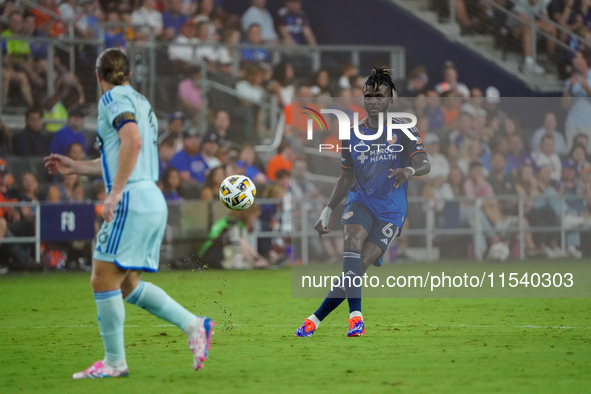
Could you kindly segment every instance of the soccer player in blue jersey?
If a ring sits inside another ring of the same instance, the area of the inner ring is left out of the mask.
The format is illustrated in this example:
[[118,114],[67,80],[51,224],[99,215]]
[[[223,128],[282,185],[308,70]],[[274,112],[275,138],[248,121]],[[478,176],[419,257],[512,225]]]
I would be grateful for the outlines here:
[[[320,236],[329,232],[328,225],[332,211],[347,196],[342,220],[344,235],[343,270],[343,284],[330,291],[320,306],[296,331],[297,337],[310,337],[324,319],[347,298],[350,313],[348,337],[362,336],[365,332],[361,308],[361,287],[354,286],[354,282],[361,283],[360,278],[371,265],[381,266],[381,258],[393,238],[398,236],[406,218],[407,202],[406,198],[407,182],[412,176],[426,175],[430,170],[430,165],[423,145],[416,128],[409,129],[417,141],[410,139],[401,129],[393,129],[392,140],[387,141],[386,124],[379,124],[379,113],[386,114],[393,101],[394,85],[388,69],[376,68],[364,84],[364,106],[369,116],[358,124],[360,134],[374,135],[382,129],[382,137],[367,143],[352,132],[350,141],[342,141],[341,173],[334,188],[327,206],[323,210],[315,228]],[[370,148],[349,149],[360,144]],[[407,123],[402,119],[394,119],[394,123]],[[388,149],[396,143],[396,148]]]
[[207,357],[214,324],[210,318],[196,316],[181,306],[159,287],[141,279],[142,271],[156,272],[158,268],[159,254],[167,220],[167,205],[155,182],[158,178],[157,130],[157,120],[147,99],[132,88],[129,83],[130,71],[128,57],[119,49],[107,49],[97,58],[96,73],[103,94],[99,106],[97,139],[101,149],[101,158],[90,161],[76,161],[61,155],[53,154],[45,158],[46,166],[51,174],[63,174],[102,175],[108,195],[104,203],[102,214],[105,220],[97,236],[91,281],[98,314],[98,324],[105,351],[104,359],[97,361],[86,370],[74,374],[73,379],[117,377],[129,376],[125,356],[123,329],[125,313],[124,301],[136,305],[161,318],[178,326],[187,334],[189,347],[193,353],[193,367],[198,371]]

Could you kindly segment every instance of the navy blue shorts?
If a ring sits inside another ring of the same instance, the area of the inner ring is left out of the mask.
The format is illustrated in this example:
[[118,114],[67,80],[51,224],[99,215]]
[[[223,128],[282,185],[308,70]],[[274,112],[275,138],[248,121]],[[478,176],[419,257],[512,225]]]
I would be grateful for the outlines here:
[[381,266],[382,257],[392,240],[399,235],[400,231],[399,227],[394,224],[375,218],[371,211],[362,204],[352,203],[347,205],[342,217],[342,225],[349,224],[357,224],[362,225],[367,232],[368,236],[365,242],[370,242],[378,246],[382,249],[382,255],[372,265]]

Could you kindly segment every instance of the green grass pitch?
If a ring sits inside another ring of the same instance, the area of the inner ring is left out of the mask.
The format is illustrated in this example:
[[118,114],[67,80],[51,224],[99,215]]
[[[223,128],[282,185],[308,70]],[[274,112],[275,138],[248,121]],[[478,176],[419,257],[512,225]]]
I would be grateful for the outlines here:
[[359,338],[346,338],[348,311],[344,304],[328,318],[312,338],[294,338],[294,330],[319,305],[320,299],[292,299],[290,293],[290,271],[219,272],[165,272],[143,277],[160,286],[195,313],[211,316],[217,324],[209,359],[199,373],[191,369],[192,357],[182,332],[136,307],[126,305],[125,339],[130,378],[75,381],[71,379],[72,373],[82,370],[103,356],[88,273],[31,274],[0,277],[0,393],[297,393],[307,392],[330,393],[584,393],[591,387],[591,320],[589,299],[368,299],[363,302],[366,336]]

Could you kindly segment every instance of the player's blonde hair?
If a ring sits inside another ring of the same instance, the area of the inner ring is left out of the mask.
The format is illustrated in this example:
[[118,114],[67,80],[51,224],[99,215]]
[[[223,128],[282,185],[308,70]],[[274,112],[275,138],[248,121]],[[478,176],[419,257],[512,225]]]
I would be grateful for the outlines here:
[[114,85],[120,85],[125,82],[129,81],[130,69],[129,61],[125,53],[119,49],[115,48],[109,48],[101,53],[97,59],[96,64],[96,69],[101,78]]

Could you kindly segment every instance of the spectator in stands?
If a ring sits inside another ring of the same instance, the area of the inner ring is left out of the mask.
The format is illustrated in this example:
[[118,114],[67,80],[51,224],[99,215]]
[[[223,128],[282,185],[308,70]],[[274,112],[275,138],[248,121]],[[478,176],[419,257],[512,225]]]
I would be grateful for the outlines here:
[[330,88],[331,88],[330,83],[330,76],[327,69],[319,69],[316,73],[312,82],[311,92],[314,97],[322,97],[329,98],[331,97]]
[[[255,62],[266,62],[270,60],[270,56],[268,52],[262,48],[250,47],[246,47],[241,50],[241,56],[242,60],[246,61]],[[257,24],[252,24],[247,28],[244,44],[251,45],[262,44],[261,26]]]
[[[174,156],[177,153],[176,148],[177,141],[182,142],[182,140],[180,140],[171,135],[163,139],[158,145],[159,171],[159,177],[161,177],[165,169],[167,168],[170,161]],[[182,144],[181,148],[182,149]]]
[[239,29],[230,26],[223,29],[222,34],[222,44],[230,46],[229,47],[223,46],[218,48],[219,52],[220,64],[219,71],[224,72],[229,74],[233,74],[232,65],[236,59],[240,57],[240,54],[237,48],[231,47],[240,44],[241,34]]
[[282,107],[289,104],[294,96],[295,88],[293,81],[295,76],[293,66],[289,61],[284,60],[274,67],[272,79],[269,85],[269,91],[277,96],[278,105]]
[[203,137],[201,143],[201,155],[203,159],[207,166],[207,174],[209,171],[209,169],[218,167],[222,164],[216,156],[220,146],[219,143],[219,139],[218,135],[214,132],[207,132]]
[[[247,141],[256,141],[262,130],[262,112],[259,103],[263,103],[266,97],[266,92],[262,85],[264,76],[264,70],[256,64],[247,64],[244,79],[237,82],[235,88],[240,98],[239,102],[240,108],[233,111],[241,110],[244,118],[243,138]],[[237,142],[246,142],[238,140]]]
[[273,19],[269,11],[265,8],[266,0],[251,0],[251,5],[242,16],[241,20],[242,30],[246,32],[250,29],[251,25],[256,24],[260,26],[261,32],[261,37],[263,41],[277,43],[278,41],[278,36],[275,30]]
[[162,144],[165,139],[171,139],[173,142],[173,148],[175,153],[183,149],[183,140],[182,133],[184,128],[185,122],[185,115],[181,111],[177,111],[170,114],[168,120],[168,128],[159,136],[157,141],[158,145]]
[[256,164],[257,160],[255,151],[253,146],[247,144],[242,146],[239,152],[239,158],[238,156],[237,166],[242,169],[242,173],[251,179],[257,184],[267,184],[269,181],[268,177],[262,172]]
[[7,0],[0,4],[0,31],[4,31],[7,27],[8,29],[10,16],[14,11],[18,11],[16,4],[16,0]]
[[64,24],[60,21],[55,19],[48,13],[44,10],[48,10],[59,15],[55,0],[39,0],[38,4],[40,8],[33,8],[31,12],[36,15],[37,23],[37,27],[45,33],[45,35],[52,37],[58,37],[65,33],[66,31]]
[[50,145],[50,152],[59,154],[66,155],[68,146],[74,142],[78,142],[84,146],[86,140],[83,132],[84,112],[79,108],[74,108],[69,111],[68,116],[67,124],[54,135]]
[[557,120],[556,122],[556,117],[553,112],[547,112],[544,117],[544,121],[543,126],[536,130],[532,136],[531,145],[533,151],[539,149],[541,141],[544,136],[550,136],[554,141],[555,148],[555,152],[560,155],[566,155],[568,151],[564,137],[560,132],[556,130]]
[[470,97],[470,91],[466,85],[458,81],[458,72],[456,66],[454,62],[448,60],[444,63],[443,72],[443,81],[435,86],[435,89],[439,95],[449,91],[452,91],[461,96],[466,97]]
[[206,179],[204,186],[200,193],[200,199],[206,201],[212,201],[219,198],[219,188],[222,182],[226,176],[224,169],[221,165],[217,167],[212,167],[208,173]]
[[[516,189],[519,194],[526,197],[525,204],[525,215],[529,222],[533,226],[556,226],[560,225],[561,210],[560,203],[556,190],[550,184],[550,169],[547,165],[538,169],[537,176],[534,176],[534,171],[531,166],[525,165],[519,168],[516,179]],[[559,234],[555,232],[533,233],[533,238],[535,242],[550,258],[559,257],[565,257],[559,246]]]
[[571,149],[569,153],[568,157],[574,160],[576,164],[577,172],[580,173],[582,169],[588,165],[587,155],[585,147],[581,144],[575,144]]
[[[21,95],[26,102],[28,106],[32,106],[34,101],[29,78],[27,74],[32,72],[27,61],[30,57],[30,47],[27,41],[21,40],[4,40],[2,49],[6,54],[3,58],[2,72],[3,74],[3,102],[7,104],[9,89],[12,83],[18,84]],[[3,37],[9,37],[22,34],[22,16],[18,11],[14,11],[9,18],[9,28],[3,31],[0,35]]]
[[[505,174],[505,168],[507,164],[505,156],[501,151],[493,153],[491,162],[492,166],[492,170],[487,179],[488,182],[491,186],[495,195],[505,196],[508,195],[516,195],[517,193],[514,185],[509,176]],[[505,216],[513,216],[517,215],[517,204],[513,201],[507,201],[501,200],[502,211]]]
[[433,185],[436,189],[447,180],[450,172],[450,165],[446,157],[439,152],[440,144],[440,139],[435,133],[428,133],[423,140],[429,160],[433,167],[427,178],[434,181]]
[[443,131],[445,127],[445,117],[443,111],[441,107],[441,100],[437,92],[433,90],[429,90],[426,94],[427,98],[427,107],[426,112],[429,122],[429,129],[435,132]]
[[[218,39],[218,34],[210,34],[208,24],[207,22],[202,21],[197,23],[196,28],[196,37],[199,42],[196,53],[197,61],[198,63],[207,65],[209,69],[217,70],[221,61],[220,52],[215,44]],[[227,62],[229,60],[225,59],[223,60]]]
[[[510,227],[516,222],[515,217],[505,217],[502,212],[499,202],[495,199],[482,199],[482,210],[488,220],[481,223],[482,227],[487,238],[493,237],[494,233],[490,226],[494,227],[500,230]],[[485,197],[494,197],[494,192],[492,187],[485,177],[482,164],[478,162],[474,162],[470,164],[470,168],[464,184],[465,195],[472,198]]]
[[5,125],[1,117],[0,118],[0,155],[4,155],[8,154],[11,137],[11,132],[9,128]]
[[444,124],[444,129],[453,130],[457,125],[458,118],[460,114],[461,100],[455,96],[456,93],[452,90],[442,93],[441,110],[443,114]]
[[162,12],[163,32],[163,40],[167,41],[171,41],[180,34],[181,26],[189,19],[186,15],[182,13],[182,0],[170,0],[167,4],[166,10]]
[[301,0],[286,0],[285,6],[278,11],[277,22],[278,32],[283,44],[288,45],[296,45],[300,44],[315,45],[317,44],[316,38],[311,28],[307,15],[302,9]]
[[172,158],[167,166],[176,168],[180,172],[182,183],[201,184],[205,181],[207,166],[207,164],[203,158],[199,153],[199,138],[195,130],[187,130],[183,132],[183,149]]
[[[591,97],[591,51],[577,51],[572,59],[573,73],[571,77],[565,81],[563,105],[569,110],[566,120],[565,131],[568,147],[572,147],[574,137],[581,132],[591,138],[591,103],[587,97]],[[587,146],[588,152],[591,147]]]
[[230,137],[229,138],[228,132],[231,122],[230,116],[228,112],[224,110],[220,110],[216,112],[213,123],[213,129],[209,132],[216,134],[218,142],[220,146],[225,146],[230,147],[235,145]]
[[187,21],[181,26],[180,33],[169,47],[168,50],[168,54],[170,61],[172,61],[174,69],[178,71],[183,72],[187,70],[198,63],[197,61],[196,52],[199,41],[196,37],[196,25],[191,21]]
[[[34,63],[36,63],[37,70],[41,74],[46,72],[47,66],[46,60],[47,58],[47,44],[42,42],[36,42],[32,40],[29,43]],[[37,29],[36,22],[36,18],[34,14],[29,12],[23,16],[23,35],[29,36],[33,38],[44,37],[44,35],[41,31]],[[42,78],[44,83],[44,79]]]
[[82,37],[91,39],[97,37],[98,37],[99,28],[99,23],[101,22],[100,13],[100,9],[93,0],[80,0],[80,14],[76,16],[75,32]]
[[163,29],[163,21],[162,14],[155,9],[156,5],[156,0],[142,0],[142,6],[131,14],[131,24],[136,25],[143,25],[148,27],[146,28],[140,28],[136,29],[136,38],[140,40],[146,40],[149,36],[151,28],[154,30],[155,37],[159,38],[161,36]]
[[[104,40],[105,44],[105,49],[110,48],[117,48],[125,50],[126,46],[125,40],[121,32],[120,28],[113,26],[105,26]],[[119,23],[119,14],[116,10],[112,10],[107,12],[106,17],[106,22],[113,23]]]
[[202,106],[202,91],[199,85],[201,78],[201,69],[197,66],[193,66],[189,68],[187,77],[180,82],[178,86],[178,97],[180,106],[190,119],[197,120],[201,114]]
[[472,138],[474,133],[472,129],[473,117],[465,112],[460,114],[458,120],[457,125],[457,129],[453,130],[449,133],[449,140],[451,143],[455,143],[458,148],[461,147],[465,140]]
[[562,174],[562,166],[560,158],[554,148],[554,138],[549,135],[545,135],[542,139],[538,150],[532,152],[532,157],[537,168],[540,168],[544,166],[548,166],[551,172],[550,179],[559,182]]
[[589,137],[587,134],[581,133],[577,135],[576,135],[573,141],[573,146],[579,144],[586,148],[587,152],[589,149]]
[[292,151],[290,144],[284,142],[279,146],[278,153],[268,162],[266,172],[267,177],[272,181],[276,181],[276,175],[279,170],[284,170],[291,171],[291,167]]
[[73,74],[68,73],[64,77],[60,78],[56,84],[56,92],[52,95],[44,99],[42,103],[45,112],[43,118],[45,125],[45,129],[49,132],[54,133],[60,130],[66,122],[68,118],[68,112],[72,107],[84,104],[85,100],[83,89],[77,77]]
[[83,144],[79,142],[72,142],[67,148],[66,156],[75,160],[84,160],[86,157],[86,155]]
[[61,180],[50,187],[48,191],[46,201],[54,203],[70,203],[83,201],[84,191],[78,174],[62,175]]
[[517,171],[520,167],[525,166],[532,166],[536,165],[531,156],[524,147],[523,140],[521,134],[516,133],[509,136],[509,144],[507,158],[507,166],[505,169],[505,174],[513,176],[513,179],[515,179],[517,175]]
[[468,113],[474,117],[479,116],[484,116],[486,119],[487,111],[483,107],[484,102],[483,91],[479,88],[475,87],[470,90],[470,97],[461,107],[461,112]]
[[21,132],[16,134],[13,139],[13,150],[16,155],[24,156],[41,155],[45,155],[50,152],[49,145],[49,137],[42,129],[42,110],[38,107],[32,107],[27,110],[25,117],[25,127]]
[[341,67],[341,74],[338,80],[338,88],[352,89],[351,78],[358,74],[358,69],[356,65],[351,62],[344,62]]
[[405,81],[401,89],[398,90],[397,93],[399,97],[416,97],[421,94],[425,94],[429,80],[426,67],[421,65],[413,68],[407,81]]
[[[518,18],[512,17],[508,19],[507,24],[516,38],[521,40],[523,50],[524,62],[523,67],[524,71],[536,74],[544,73],[544,69],[536,63],[536,59],[532,58],[532,46],[537,44],[531,42],[531,30],[532,18],[536,20],[534,22],[537,29],[541,30],[552,37],[557,37],[557,32],[556,27],[551,23],[539,17],[543,17],[548,18],[547,7],[551,0],[517,0],[513,8],[513,12],[517,14]],[[551,39],[546,39],[546,52],[550,57],[554,54],[556,47],[555,41]]]
[[160,178],[159,185],[162,191],[164,197],[166,201],[178,201],[183,200],[181,196],[182,192],[180,188],[181,184],[181,177],[179,171],[173,167],[169,167],[165,170],[164,170]]

